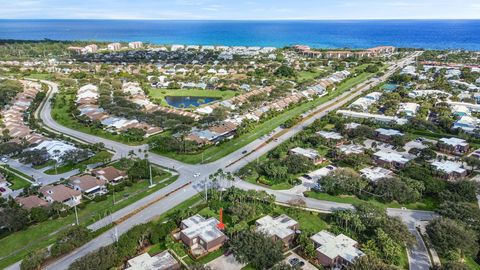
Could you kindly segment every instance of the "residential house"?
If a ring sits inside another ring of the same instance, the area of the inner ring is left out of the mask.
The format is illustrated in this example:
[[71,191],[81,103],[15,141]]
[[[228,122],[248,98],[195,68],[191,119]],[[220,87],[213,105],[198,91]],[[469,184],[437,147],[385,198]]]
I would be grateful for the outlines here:
[[441,160],[443,161],[435,161],[431,162],[432,167],[438,172],[441,177],[445,179],[452,180],[456,179],[463,178],[467,175],[467,171],[463,166],[461,163],[448,160],[446,161]]
[[358,247],[358,242],[342,234],[336,236],[325,230],[323,230],[309,238],[313,241],[316,251],[317,259],[322,266],[334,269],[344,269],[354,263],[356,259],[365,255]]
[[440,151],[451,154],[458,155],[462,155],[467,154],[470,148],[469,144],[466,140],[458,138],[452,137],[450,138],[442,138],[438,141],[437,146],[438,147]]
[[394,116],[390,116],[379,114],[374,114],[359,112],[344,110],[338,110],[336,114],[340,114],[344,117],[362,119],[369,119],[377,122],[384,123],[391,123],[395,124],[402,125],[406,124],[408,121],[407,119]]
[[337,168],[331,165],[328,165],[328,166],[321,168],[303,175],[300,177],[298,178],[303,181],[308,181],[313,183],[317,183],[318,180],[332,172],[336,170]]
[[43,194],[44,197],[48,203],[58,202],[66,205],[72,207],[79,204],[82,196],[80,191],[72,189],[64,185],[55,185],[57,186],[50,185],[40,187],[39,192]]
[[375,130],[375,136],[378,140],[389,143],[390,142],[392,141],[395,136],[402,137],[404,136],[404,134],[397,130],[392,129],[388,129],[380,128]]
[[373,182],[376,182],[381,179],[387,178],[391,178],[394,174],[392,171],[381,167],[366,167],[368,168],[361,169],[360,172],[363,177]]
[[475,158],[480,159],[480,149],[478,149],[474,151],[470,156]]
[[468,116],[462,116],[460,119],[455,122],[452,128],[455,129],[461,129],[466,132],[469,133],[478,134],[478,129],[480,129],[480,120],[474,117]]
[[272,237],[273,240],[278,241],[282,241],[285,247],[287,247],[291,245],[294,239],[296,231],[299,229],[299,223],[286,215],[284,214],[274,218],[268,215],[261,218],[256,221],[256,230],[265,234]]
[[471,116],[471,112],[470,109],[465,106],[461,105],[455,105],[451,107],[452,114],[455,116],[461,117],[466,116]]
[[359,110],[364,112],[368,110],[368,108],[374,104],[379,100],[382,95],[382,93],[378,92],[373,92],[363,97],[361,97],[352,103],[349,107],[354,109]]
[[127,178],[127,175],[125,171],[119,170],[112,166],[108,166],[108,167],[96,169],[92,170],[92,175],[93,175],[99,179],[103,180],[109,183],[115,184],[118,183]]
[[48,204],[46,201],[35,195],[30,195],[32,196],[24,197],[19,197],[15,198],[15,201],[22,207],[29,210],[33,208],[41,207],[45,207],[49,205]]
[[298,155],[303,156],[312,161],[312,163],[316,165],[322,163],[325,159],[322,157],[320,155],[317,150],[316,150],[309,148],[305,149],[300,147],[297,147],[289,150],[289,155]]
[[173,256],[168,250],[166,250],[154,256],[150,256],[149,253],[144,253],[127,261],[127,267],[124,269],[133,270],[181,270],[181,265]]
[[207,219],[198,214],[182,221],[180,225],[181,230],[180,233],[180,238],[184,244],[188,246],[194,254],[202,254],[216,250],[222,246],[227,239],[226,235],[218,228],[219,221],[215,218],[211,218]]
[[344,155],[359,154],[363,154],[365,149],[362,145],[352,144],[346,144],[337,147],[341,153],[346,154]]
[[398,114],[404,114],[408,117],[412,117],[416,115],[420,107],[420,105],[416,103],[400,103],[399,106]]
[[94,194],[105,192],[106,188],[106,181],[102,179],[99,179],[93,176],[89,175],[84,175],[80,176],[74,176],[70,177],[69,181],[69,185],[74,189],[82,192],[83,194],[88,195],[96,195]]
[[237,129],[237,125],[235,123],[228,121],[223,122],[202,130],[198,129],[193,129],[190,134],[185,139],[193,141],[199,144],[214,144],[224,140],[233,138]]
[[405,167],[406,165],[410,160],[410,158],[405,157],[401,154],[397,152],[393,151],[389,151],[381,150],[375,153],[374,154],[374,160],[375,160],[377,164],[384,166],[392,167],[397,169],[401,169]]
[[328,140],[333,140],[338,141],[343,139],[343,137],[340,133],[329,131],[319,131],[315,133],[322,137]]

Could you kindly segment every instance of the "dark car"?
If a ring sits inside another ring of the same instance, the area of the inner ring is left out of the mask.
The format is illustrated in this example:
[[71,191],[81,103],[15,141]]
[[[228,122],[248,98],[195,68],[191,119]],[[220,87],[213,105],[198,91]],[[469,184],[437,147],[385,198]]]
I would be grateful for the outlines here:
[[245,150],[241,152],[243,153],[241,154],[246,154],[247,152],[247,150]]
[[301,261],[297,258],[293,258],[289,260],[290,265],[295,266]]

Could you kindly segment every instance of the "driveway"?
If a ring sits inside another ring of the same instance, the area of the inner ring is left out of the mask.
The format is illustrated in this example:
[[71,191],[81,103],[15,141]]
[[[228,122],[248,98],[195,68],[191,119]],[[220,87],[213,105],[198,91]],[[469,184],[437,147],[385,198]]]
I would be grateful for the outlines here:
[[407,226],[409,230],[415,237],[417,242],[415,246],[409,248],[407,251],[409,262],[409,270],[429,270],[432,265],[426,246],[416,227],[424,225],[426,222],[430,221],[438,216],[438,215],[432,212],[426,211],[415,211],[399,209],[394,209],[390,208],[386,210],[390,216],[399,217]]
[[292,254],[287,257],[284,261],[287,265],[290,265],[289,261],[294,258],[296,258],[300,261],[302,261],[306,264],[298,269],[307,270],[318,270],[318,268],[317,268],[306,260],[297,254],[292,252]]
[[238,270],[242,269],[245,265],[245,264],[240,263],[234,258],[233,254],[231,254],[228,256],[223,255],[206,264],[206,266],[211,267],[211,269],[216,270],[226,270],[224,269],[233,270]]

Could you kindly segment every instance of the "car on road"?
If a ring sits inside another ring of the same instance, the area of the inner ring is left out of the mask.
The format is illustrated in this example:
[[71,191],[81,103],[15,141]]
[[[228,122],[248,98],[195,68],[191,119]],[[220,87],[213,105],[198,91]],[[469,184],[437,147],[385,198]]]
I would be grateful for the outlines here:
[[241,154],[246,154],[247,152],[247,150],[245,150],[241,152],[243,153]]
[[196,173],[192,176],[194,176],[194,178],[196,178],[200,176],[200,173]]
[[2,159],[1,157],[1,162],[6,163],[10,160],[9,159],[5,157],[3,157]]

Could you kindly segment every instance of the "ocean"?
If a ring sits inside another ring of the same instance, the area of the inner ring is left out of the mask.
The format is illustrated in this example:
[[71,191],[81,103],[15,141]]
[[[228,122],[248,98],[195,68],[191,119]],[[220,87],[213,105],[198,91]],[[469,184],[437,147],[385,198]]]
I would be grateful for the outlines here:
[[298,44],[303,44],[318,48],[366,48],[381,45],[391,45],[399,47],[434,49],[453,49],[480,50],[480,20],[360,20],[324,21],[170,21],[148,20],[0,20],[0,39],[37,40],[47,39],[60,40],[132,41],[136,40],[158,44],[212,45],[267,46],[281,47]]

